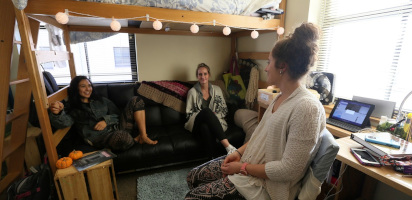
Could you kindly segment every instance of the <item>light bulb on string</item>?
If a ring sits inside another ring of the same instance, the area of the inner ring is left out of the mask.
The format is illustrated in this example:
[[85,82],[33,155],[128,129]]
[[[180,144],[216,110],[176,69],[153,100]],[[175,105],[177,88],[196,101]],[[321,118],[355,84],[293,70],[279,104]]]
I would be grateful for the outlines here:
[[162,23],[159,21],[157,20],[153,22],[153,28],[156,30],[161,30],[162,28]]
[[69,20],[69,18],[67,10],[64,12],[58,12],[55,16],[56,21],[61,24],[67,24]]
[[230,35],[231,31],[230,27],[227,26],[223,28],[223,34],[227,36]]
[[251,38],[255,39],[258,38],[259,34],[256,30],[255,30],[251,32]]
[[198,33],[199,31],[199,26],[195,24],[193,24],[192,26],[191,24],[190,31],[193,33]]
[[110,24],[111,29],[114,31],[119,31],[121,29],[121,25],[118,21],[114,19],[114,18],[113,16],[112,21]]
[[284,29],[283,27],[278,27],[277,32],[278,35],[283,35],[285,30]]

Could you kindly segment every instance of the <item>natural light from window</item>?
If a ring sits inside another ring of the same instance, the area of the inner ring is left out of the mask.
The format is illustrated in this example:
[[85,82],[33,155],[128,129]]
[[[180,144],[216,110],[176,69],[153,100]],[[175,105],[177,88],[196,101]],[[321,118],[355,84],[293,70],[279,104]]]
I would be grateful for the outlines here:
[[[412,83],[409,81],[412,77],[412,5],[410,1],[401,0],[387,1],[380,3],[377,1],[355,1],[331,0],[326,3],[325,17],[322,29],[324,33],[320,44],[319,69],[335,74],[335,96],[342,98],[351,99],[354,95],[378,99],[393,101],[397,103],[396,107],[399,107],[402,101],[409,92],[412,91]],[[403,109],[412,110],[412,95],[405,104]],[[409,5],[401,5],[407,1]]]
[[[133,81],[133,76],[137,77],[137,63],[131,61],[131,53],[129,45],[130,40],[134,40],[134,37],[129,35],[128,33],[119,33],[103,39],[93,41],[74,44],[70,45],[74,57],[74,61],[77,75],[84,75],[90,77],[93,82],[124,82]],[[55,77],[56,81],[59,85],[67,85],[71,80],[68,61],[63,62],[52,62],[42,64],[43,69],[51,73]],[[48,51],[53,50],[60,51],[65,51],[65,46],[61,38],[63,37],[57,37],[57,40],[61,40],[59,44],[63,44],[60,46],[53,46],[53,39],[49,39],[49,32],[46,28],[42,28],[39,32],[37,50],[43,50]],[[61,35],[61,33],[57,33],[56,35]]]

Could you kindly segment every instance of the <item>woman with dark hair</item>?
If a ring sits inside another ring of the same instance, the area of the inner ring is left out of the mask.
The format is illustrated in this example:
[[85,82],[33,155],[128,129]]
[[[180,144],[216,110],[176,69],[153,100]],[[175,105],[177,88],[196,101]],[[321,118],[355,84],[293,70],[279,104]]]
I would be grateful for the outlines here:
[[213,145],[217,138],[229,154],[237,150],[229,142],[224,133],[227,128],[227,124],[224,118],[227,114],[228,110],[220,87],[213,85],[209,83],[210,69],[206,64],[202,63],[197,66],[196,75],[199,81],[188,92],[186,106],[187,121],[185,125],[186,129],[196,134],[205,145],[205,151],[209,152],[209,157],[214,157],[214,152]]
[[223,158],[213,160],[190,171],[188,175],[187,180],[190,190],[186,195],[186,199],[235,199],[295,199],[300,191],[301,183],[310,163],[314,157],[320,144],[320,133],[325,127],[325,112],[321,103],[300,82],[302,78],[314,64],[318,48],[317,43],[319,31],[312,23],[303,23],[300,27],[296,28],[292,36],[277,42],[271,52],[266,68],[268,85],[276,85],[282,92],[271,102],[251,137],[252,138],[235,152]]
[[[72,80],[68,89],[69,102],[65,110],[63,103],[57,101],[50,104],[50,119],[53,126],[57,128],[64,128],[73,125],[87,143],[98,148],[109,148],[115,151],[123,151],[133,146],[135,142],[153,144],[157,144],[157,141],[152,141],[147,135],[146,130],[144,104],[143,100],[138,97],[133,97],[127,104],[123,113],[121,113],[114,103],[108,99],[100,96],[95,92],[93,85],[87,77],[83,76],[76,76]],[[138,129],[138,136],[134,138],[131,136],[136,129],[136,125]]]

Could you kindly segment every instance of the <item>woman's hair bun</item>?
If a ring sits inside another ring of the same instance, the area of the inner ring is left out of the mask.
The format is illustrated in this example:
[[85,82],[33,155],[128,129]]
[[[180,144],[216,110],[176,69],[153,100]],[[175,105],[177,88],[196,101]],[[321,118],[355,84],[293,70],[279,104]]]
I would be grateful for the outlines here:
[[316,43],[319,38],[319,30],[314,24],[310,23],[303,23],[302,25],[295,29],[295,30],[292,36],[291,35],[291,40],[300,43],[312,43],[312,42]]

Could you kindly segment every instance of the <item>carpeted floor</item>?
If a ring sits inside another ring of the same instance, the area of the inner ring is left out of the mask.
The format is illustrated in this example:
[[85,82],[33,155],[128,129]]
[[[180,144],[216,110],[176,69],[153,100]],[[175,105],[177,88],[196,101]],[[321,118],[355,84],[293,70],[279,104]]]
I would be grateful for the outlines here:
[[[166,167],[155,169],[136,172],[130,173],[120,174],[116,174],[116,179],[119,197],[119,199],[124,200],[136,200],[138,195],[138,193],[137,189],[138,185],[136,180],[140,177],[151,175],[153,175],[157,173],[161,173],[165,172],[178,170],[183,169],[190,169],[203,163],[207,161],[206,159],[205,161],[201,161],[183,164],[174,166]],[[184,181],[186,181],[186,177],[184,177]],[[145,199],[138,199],[141,200],[147,200]],[[186,184],[185,187],[187,187]]]
[[175,200],[179,200],[184,199],[185,194],[189,191],[186,181],[187,173],[193,168],[185,168],[181,169],[172,171],[168,171],[160,173],[157,173],[140,177],[137,180],[137,189],[138,193],[137,198],[139,200],[155,200],[162,199]]

